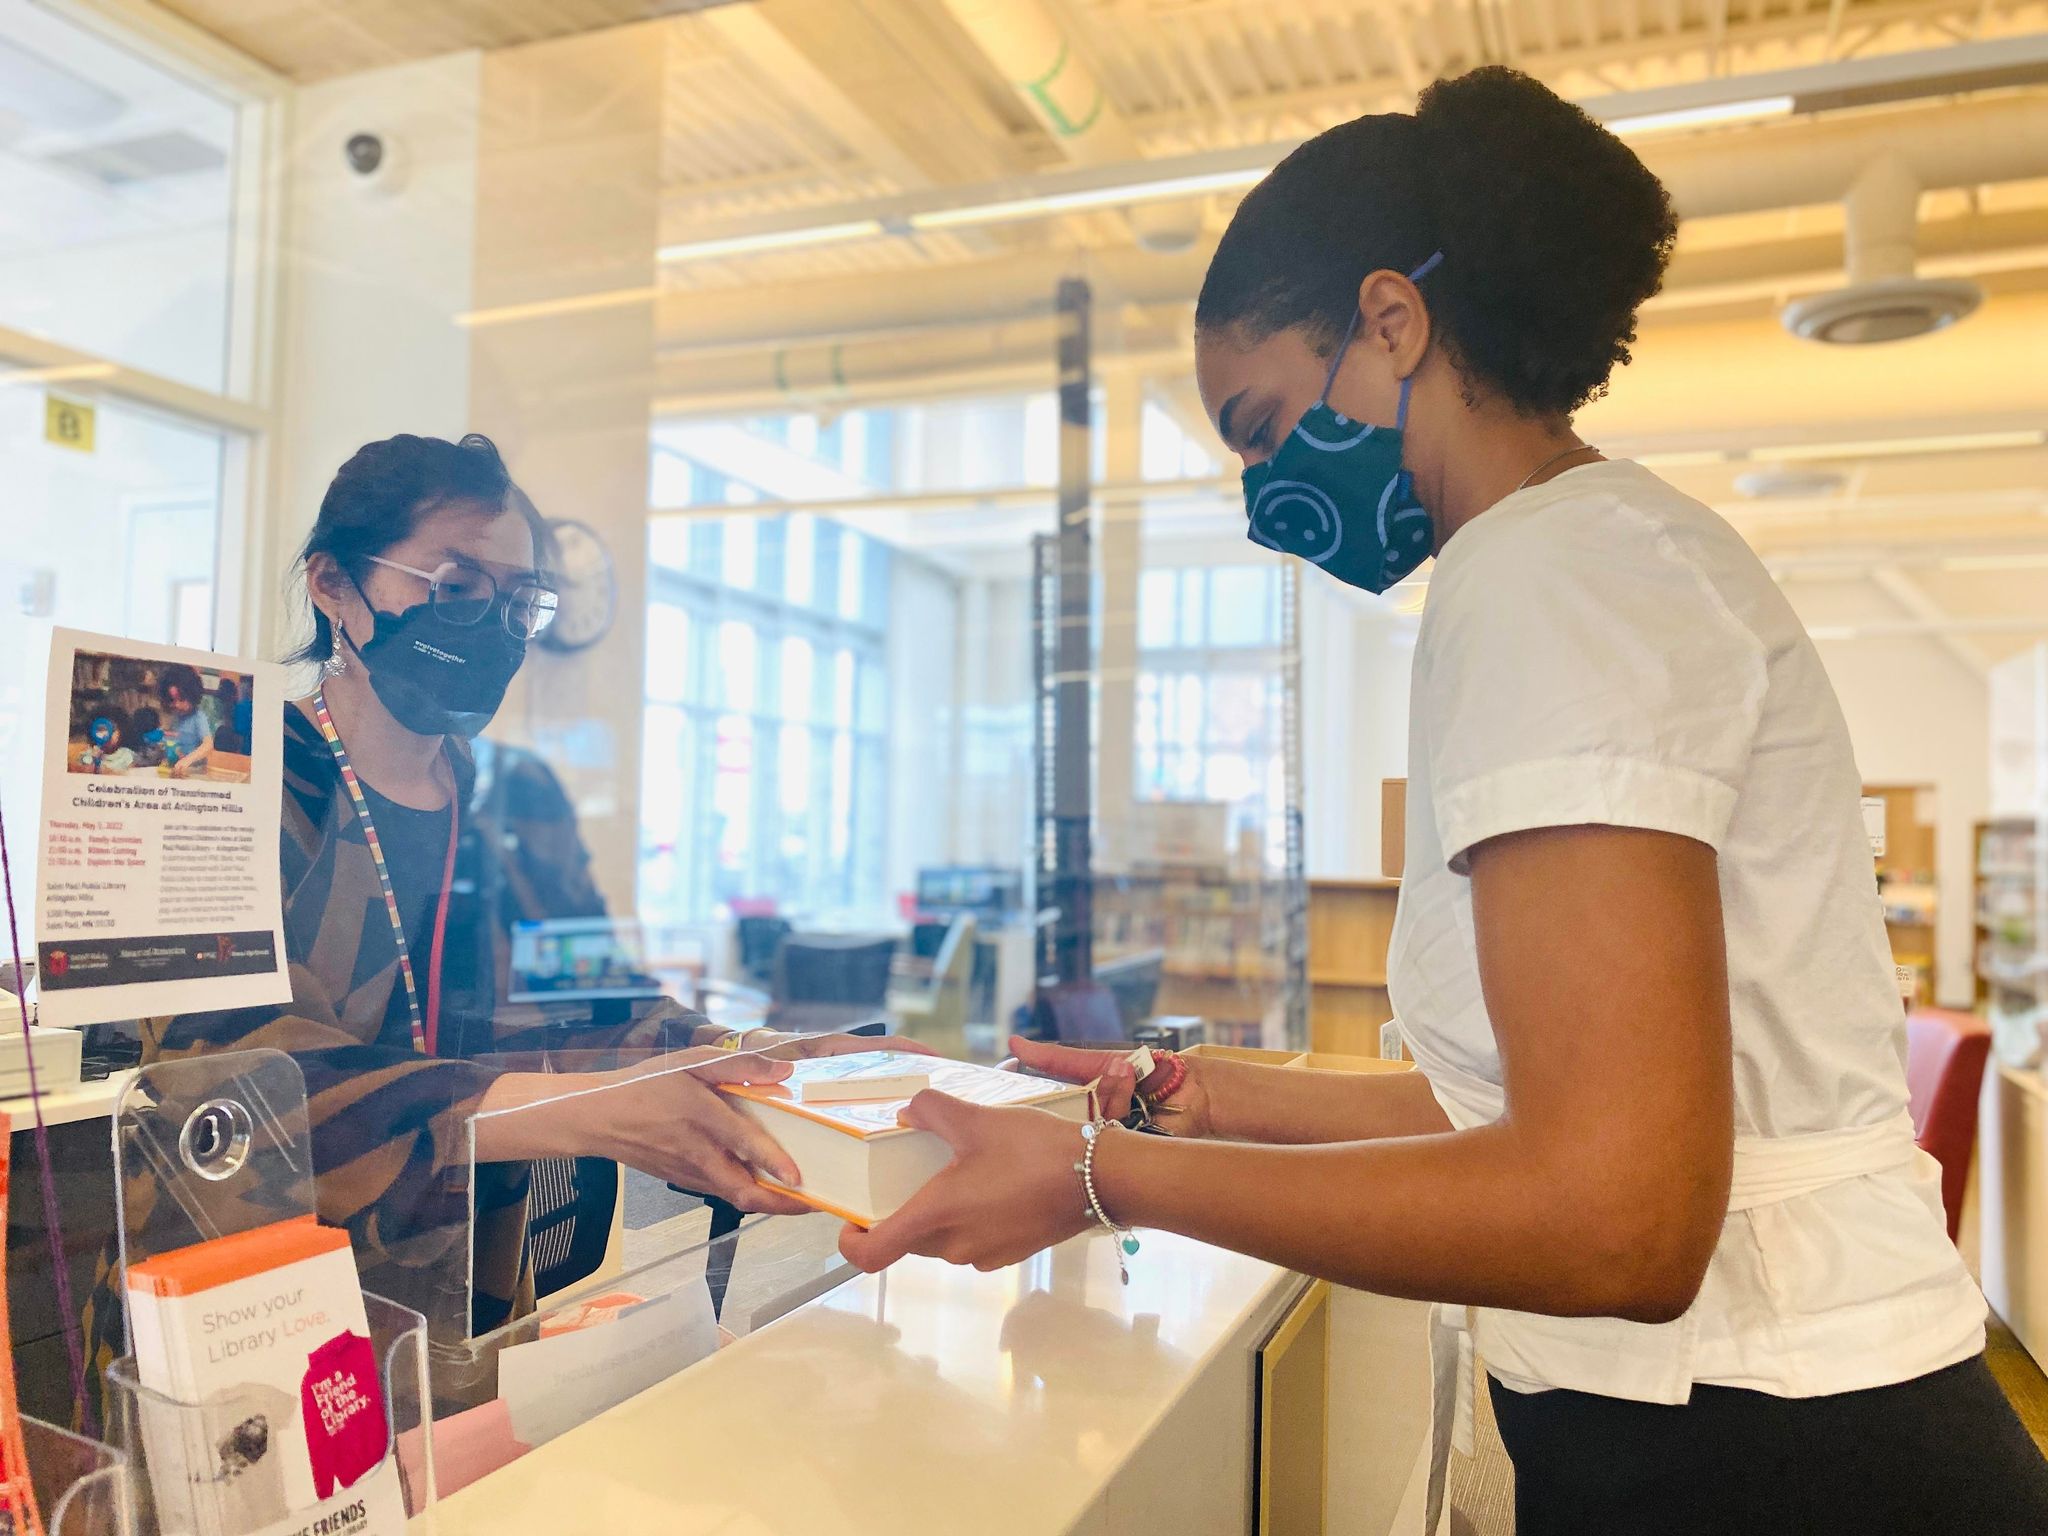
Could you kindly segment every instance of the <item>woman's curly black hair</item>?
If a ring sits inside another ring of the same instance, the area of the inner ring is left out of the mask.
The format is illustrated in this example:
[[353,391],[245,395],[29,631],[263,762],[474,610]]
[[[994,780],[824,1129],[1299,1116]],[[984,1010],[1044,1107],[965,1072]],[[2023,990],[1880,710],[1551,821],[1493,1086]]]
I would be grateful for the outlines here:
[[1298,326],[1325,357],[1337,346],[1356,311],[1360,282],[1375,270],[1413,271],[1439,250],[1445,261],[1419,283],[1436,337],[1465,381],[1468,398],[1490,392],[1529,417],[1568,415],[1604,391],[1615,365],[1628,363],[1640,305],[1657,291],[1676,235],[1677,221],[1664,188],[1626,145],[1578,108],[1525,74],[1489,66],[1426,88],[1414,113],[1364,117],[1329,130],[1298,148],[1244,198],[1209,267],[1195,311],[1198,332],[1237,329],[1254,340]]

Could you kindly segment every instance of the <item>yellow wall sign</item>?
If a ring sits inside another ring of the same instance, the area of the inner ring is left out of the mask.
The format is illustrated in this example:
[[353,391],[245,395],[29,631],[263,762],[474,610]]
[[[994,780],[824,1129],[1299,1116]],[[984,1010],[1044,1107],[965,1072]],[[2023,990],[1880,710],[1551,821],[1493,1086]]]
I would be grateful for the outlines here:
[[96,411],[92,406],[53,395],[46,395],[45,436],[49,443],[87,453],[94,451]]

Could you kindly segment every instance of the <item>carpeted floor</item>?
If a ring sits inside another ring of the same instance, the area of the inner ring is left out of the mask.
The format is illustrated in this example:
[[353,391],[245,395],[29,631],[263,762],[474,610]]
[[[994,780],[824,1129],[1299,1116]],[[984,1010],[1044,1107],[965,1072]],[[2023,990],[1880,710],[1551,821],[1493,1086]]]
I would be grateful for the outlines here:
[[1452,1452],[1449,1471],[1450,1536],[1514,1536],[1514,1469],[1498,1434],[1483,1373],[1475,1397],[1475,1456],[1467,1458]]

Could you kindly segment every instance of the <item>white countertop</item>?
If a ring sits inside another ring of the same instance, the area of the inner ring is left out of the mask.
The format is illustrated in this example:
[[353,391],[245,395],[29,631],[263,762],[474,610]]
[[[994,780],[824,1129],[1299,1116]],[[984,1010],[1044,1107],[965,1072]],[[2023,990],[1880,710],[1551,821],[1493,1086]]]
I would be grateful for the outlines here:
[[1166,1234],[1147,1232],[1123,1287],[1107,1236],[1086,1236],[994,1275],[918,1258],[852,1281],[455,1494],[412,1528],[436,1536],[500,1536],[511,1530],[590,1536],[659,1531],[665,1536],[898,1536],[935,1529],[934,1516],[981,1536],[1041,1536],[1073,1527],[1212,1357],[1301,1282],[1287,1270]]

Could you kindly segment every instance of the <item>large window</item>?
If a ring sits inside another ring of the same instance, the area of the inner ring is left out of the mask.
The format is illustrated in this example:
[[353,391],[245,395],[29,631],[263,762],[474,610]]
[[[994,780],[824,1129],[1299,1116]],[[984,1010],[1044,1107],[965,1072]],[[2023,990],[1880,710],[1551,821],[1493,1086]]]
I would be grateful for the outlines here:
[[0,324],[214,392],[227,386],[237,111],[233,103],[28,0],[0,0]]
[[854,530],[810,516],[680,516],[652,519],[639,886],[642,912],[674,922],[700,921],[736,899],[770,897],[786,908],[815,912],[878,906],[883,900],[884,616],[887,604],[888,551]]
[[1136,691],[1134,791],[1140,800],[1220,802],[1229,808],[1232,846],[1245,828],[1255,829],[1276,858],[1284,838],[1284,761],[1279,570],[1265,565],[1148,569],[1141,577],[1139,597],[1139,672]]

